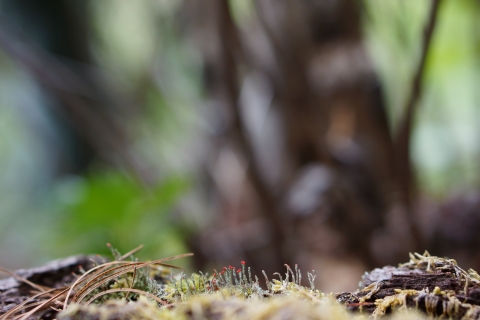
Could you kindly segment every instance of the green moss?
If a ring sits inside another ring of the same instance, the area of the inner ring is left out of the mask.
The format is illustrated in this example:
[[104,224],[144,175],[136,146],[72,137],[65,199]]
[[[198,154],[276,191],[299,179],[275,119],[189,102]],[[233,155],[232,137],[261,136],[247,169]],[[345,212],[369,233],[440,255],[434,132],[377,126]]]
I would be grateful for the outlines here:
[[[262,288],[257,277],[252,275],[243,261],[240,268],[226,267],[210,276],[202,273],[187,275],[182,272],[174,276],[164,267],[153,267],[132,273],[124,273],[118,278],[110,281],[103,287],[97,287],[99,291],[111,288],[139,288],[127,298],[125,292],[117,292],[105,295],[105,299],[97,301],[97,305],[73,304],[58,315],[57,320],[77,320],[156,319],[237,319],[241,320],[280,319],[377,319],[387,316],[393,319],[426,319],[440,316],[455,319],[460,315],[466,319],[477,319],[478,307],[459,301],[453,292],[435,287],[430,293],[427,289],[417,290],[395,289],[393,294],[375,300],[375,294],[381,289],[382,281],[375,282],[363,289],[350,294],[358,299],[356,304],[360,306],[369,304],[375,307],[372,314],[347,312],[345,305],[338,302],[333,294],[324,294],[314,287],[315,272],[307,274],[309,286],[303,286],[301,273],[296,265],[293,271],[287,264],[285,274],[275,273],[276,279],[269,279],[264,272],[266,288]],[[458,266],[454,260],[430,256],[427,251],[424,255],[414,254],[410,256],[410,262],[400,265],[402,270],[409,269],[430,273],[448,270],[466,289],[470,285],[476,285],[480,283],[479,275],[473,270],[465,271]],[[407,306],[407,301],[418,301],[425,300],[424,314],[417,313],[416,308],[411,305]],[[436,313],[439,303],[443,306],[443,312],[441,316]]]

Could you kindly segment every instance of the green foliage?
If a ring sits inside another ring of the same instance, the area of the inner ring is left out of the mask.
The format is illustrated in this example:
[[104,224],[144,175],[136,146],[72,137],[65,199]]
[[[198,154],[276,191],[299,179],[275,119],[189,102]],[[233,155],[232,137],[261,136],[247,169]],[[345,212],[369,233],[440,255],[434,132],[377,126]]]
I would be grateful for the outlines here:
[[59,205],[58,224],[50,245],[54,251],[109,254],[104,244],[113,243],[119,250],[124,252],[140,243],[145,244],[144,254],[150,256],[172,255],[186,250],[183,243],[183,236],[172,217],[173,210],[181,195],[186,192],[189,184],[187,178],[176,176],[172,176],[165,179],[156,187],[147,189],[135,181],[119,173],[113,172],[103,173],[97,174],[91,174],[87,179],[67,182],[58,187],[62,190],[57,196],[56,200]]

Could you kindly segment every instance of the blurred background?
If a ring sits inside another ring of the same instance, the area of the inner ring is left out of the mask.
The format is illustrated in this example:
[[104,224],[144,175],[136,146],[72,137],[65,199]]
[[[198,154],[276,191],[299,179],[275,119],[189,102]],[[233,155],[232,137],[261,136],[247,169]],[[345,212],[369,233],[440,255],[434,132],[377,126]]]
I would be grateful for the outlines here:
[[318,289],[329,292],[355,289],[362,273],[372,268],[408,261],[408,252],[428,249],[431,254],[455,258],[463,268],[480,269],[480,125],[480,5],[477,1],[355,0],[173,0],[117,1],[0,0],[0,255],[0,266],[12,269],[35,266],[52,259],[80,253],[108,254],[107,242],[124,253],[143,243],[145,247],[137,256],[142,259],[154,259],[194,251],[195,257],[177,262],[190,271],[218,269],[245,260],[255,273],[281,271],[285,263],[296,264],[304,271],[316,269]]

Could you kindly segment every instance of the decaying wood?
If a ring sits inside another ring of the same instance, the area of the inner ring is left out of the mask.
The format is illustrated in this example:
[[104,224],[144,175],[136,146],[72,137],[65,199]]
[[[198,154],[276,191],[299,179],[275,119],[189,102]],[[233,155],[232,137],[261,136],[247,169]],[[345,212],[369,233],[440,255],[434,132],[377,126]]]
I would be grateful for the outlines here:
[[427,252],[425,255],[411,255],[411,261],[396,268],[392,267],[384,267],[365,274],[362,278],[359,291],[351,293],[341,293],[336,295],[337,300],[342,303],[351,311],[371,314],[376,318],[400,308],[409,308],[418,310],[434,317],[445,317],[451,319],[480,319],[480,277],[472,268],[467,272],[459,267],[454,260],[429,256]]
[[[91,268],[95,262],[100,262],[99,256],[91,255],[92,256],[80,255],[70,257],[53,261],[43,266],[29,269],[22,269],[15,272],[18,278],[12,277],[0,280],[0,316],[21,303],[32,297],[34,293],[37,289],[19,279],[23,278],[39,286],[43,286],[51,288],[57,288],[62,287],[72,282],[75,278],[74,273],[78,274],[81,269],[87,270]],[[42,316],[43,319],[48,319],[48,314]],[[36,317],[30,319],[38,319],[38,315]]]

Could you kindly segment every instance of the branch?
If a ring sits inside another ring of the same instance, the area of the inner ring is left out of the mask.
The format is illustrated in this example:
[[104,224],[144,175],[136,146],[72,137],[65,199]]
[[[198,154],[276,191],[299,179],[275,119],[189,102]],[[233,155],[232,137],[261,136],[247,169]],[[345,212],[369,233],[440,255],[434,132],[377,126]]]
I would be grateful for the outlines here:
[[239,90],[237,66],[238,59],[243,53],[237,29],[234,23],[227,0],[218,0],[219,12],[218,16],[219,22],[218,28],[220,37],[220,56],[222,60],[220,66],[220,80],[224,85],[226,102],[232,114],[232,129],[239,147],[246,158],[247,164],[247,175],[257,195],[261,208],[262,214],[268,221],[271,224],[273,237],[272,244],[275,249],[278,261],[273,263],[285,263],[287,258],[283,255],[283,246],[285,242],[282,223],[278,215],[278,208],[274,196],[263,179],[259,168],[255,160],[255,153],[245,131],[245,125],[240,113],[238,104]]
[[439,8],[440,0],[432,0],[431,6],[427,23],[424,30],[420,60],[413,79],[411,87],[410,95],[407,101],[404,114],[400,124],[396,142],[397,179],[399,184],[402,200],[405,205],[415,241],[417,246],[421,244],[421,238],[420,233],[416,225],[412,210],[412,206],[416,190],[414,182],[414,174],[410,157],[410,147],[412,128],[412,124],[414,119],[415,113],[418,108],[418,103],[421,97],[423,88],[422,84],[425,68],[426,59],[429,51],[433,34],[436,24]]

